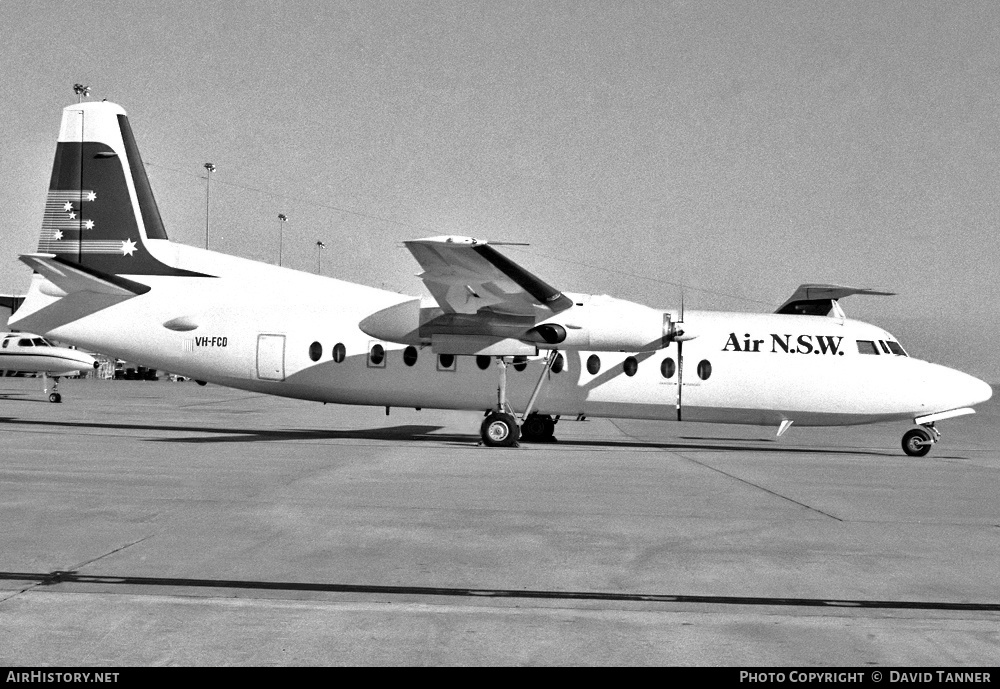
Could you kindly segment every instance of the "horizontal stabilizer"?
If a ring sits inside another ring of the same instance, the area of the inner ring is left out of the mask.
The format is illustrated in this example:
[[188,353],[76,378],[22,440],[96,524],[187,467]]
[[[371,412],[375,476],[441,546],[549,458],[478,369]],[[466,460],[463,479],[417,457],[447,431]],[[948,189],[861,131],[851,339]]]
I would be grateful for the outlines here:
[[20,256],[20,260],[44,277],[66,295],[84,291],[122,297],[131,297],[148,292],[151,287],[118,276],[106,274],[79,264],[73,263],[52,254],[28,254]]

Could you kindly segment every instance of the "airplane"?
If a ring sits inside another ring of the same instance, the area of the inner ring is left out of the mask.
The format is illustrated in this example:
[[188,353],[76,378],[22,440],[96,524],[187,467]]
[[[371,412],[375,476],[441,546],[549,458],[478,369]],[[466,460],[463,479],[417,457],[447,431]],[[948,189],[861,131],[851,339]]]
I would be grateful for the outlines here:
[[[84,371],[96,369],[100,363],[92,356],[78,350],[57,346],[36,334],[19,332],[0,333],[0,372],[41,373],[44,381],[43,388],[51,403],[59,403],[63,399],[58,391],[58,377],[76,375]],[[23,301],[23,297],[12,295],[0,295],[0,318],[7,320]],[[52,392],[49,391],[49,379],[52,375]],[[6,323],[0,323],[1,328]]]
[[[58,403],[63,400],[58,390],[58,379],[62,376],[76,375],[84,371],[96,369],[100,364],[95,358],[84,352],[69,348],[57,346],[40,336],[22,332],[14,332],[0,335],[0,371],[11,371],[42,374],[44,391],[51,403]],[[50,376],[52,381],[50,393],[49,384]]]
[[906,455],[923,456],[940,437],[936,422],[970,413],[993,394],[989,385],[967,374],[908,356],[896,338],[880,327],[847,318],[838,300],[853,294],[883,294],[870,289],[804,284],[773,314],[756,314],[658,309],[609,296],[561,292],[513,261],[489,242],[470,237],[431,237],[404,242],[423,271],[420,276],[431,297],[409,296],[169,241],[124,108],[107,101],[74,103],[64,109],[37,252],[20,257],[34,271],[27,296],[12,324],[79,346],[232,388],[327,403],[481,411],[481,445],[515,447],[522,440],[553,441],[556,422],[567,418],[610,417],[772,426],[780,437],[791,426],[836,426],[910,419],[915,425],[901,440]]

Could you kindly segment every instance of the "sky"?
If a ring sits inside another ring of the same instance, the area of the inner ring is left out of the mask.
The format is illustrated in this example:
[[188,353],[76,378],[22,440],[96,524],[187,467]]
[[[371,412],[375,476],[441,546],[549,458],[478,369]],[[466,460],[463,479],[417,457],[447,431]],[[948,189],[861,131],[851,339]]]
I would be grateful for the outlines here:
[[[841,302],[850,316],[887,327],[915,355],[998,382],[1000,215],[1000,2],[972,0],[847,2],[684,1],[282,2],[88,2],[0,3],[0,57],[6,97],[0,104],[6,144],[0,179],[6,218],[0,256],[0,293],[24,293],[31,273],[16,257],[36,249],[62,107],[76,102],[73,83],[90,85],[92,99],[114,101],[127,109],[170,239],[204,247],[208,216],[210,248],[273,263],[289,266],[414,295],[425,293],[403,240],[449,233],[524,244],[502,248],[511,258],[561,290],[618,296],[655,307],[676,308],[683,290],[686,309],[773,311],[803,282],[832,283],[895,292],[895,297],[855,296]],[[217,165],[207,189],[204,163]]]

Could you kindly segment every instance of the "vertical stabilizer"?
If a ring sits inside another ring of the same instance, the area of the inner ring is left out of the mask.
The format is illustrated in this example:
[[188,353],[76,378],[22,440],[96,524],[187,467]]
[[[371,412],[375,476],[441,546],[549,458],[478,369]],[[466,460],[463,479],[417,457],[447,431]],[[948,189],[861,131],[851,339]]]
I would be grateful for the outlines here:
[[38,253],[55,255],[59,261],[72,263],[83,269],[111,275],[173,275],[196,276],[200,274],[172,267],[160,261],[149,252],[147,240],[166,240],[167,236],[124,109],[110,102],[85,102],[65,107],[63,115],[46,203]]

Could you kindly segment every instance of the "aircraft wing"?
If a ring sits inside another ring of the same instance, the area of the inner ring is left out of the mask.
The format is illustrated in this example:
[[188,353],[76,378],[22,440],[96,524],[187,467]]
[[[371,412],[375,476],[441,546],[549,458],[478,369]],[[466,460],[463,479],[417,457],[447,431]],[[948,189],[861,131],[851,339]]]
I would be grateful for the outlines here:
[[510,260],[484,241],[465,237],[434,237],[403,242],[424,271],[418,274],[445,313],[474,314],[483,311],[506,315],[535,316],[540,306],[556,314],[572,306],[573,300]]
[[813,315],[826,316],[833,308],[833,303],[840,299],[854,294],[888,296],[894,296],[896,293],[879,291],[868,289],[826,284],[802,284],[785,303],[774,312],[778,314],[807,315]]

